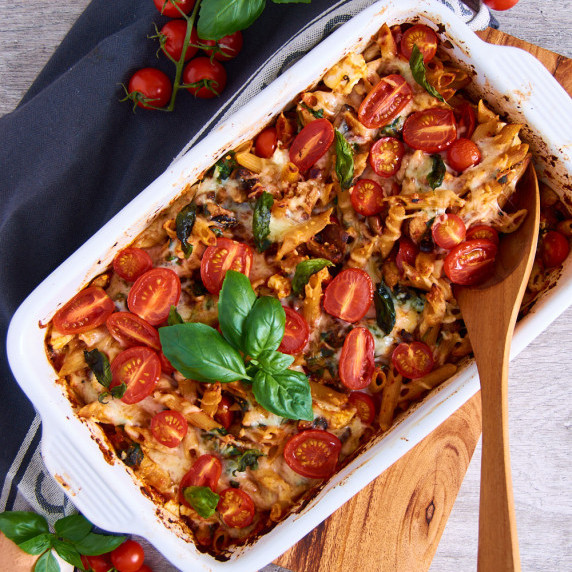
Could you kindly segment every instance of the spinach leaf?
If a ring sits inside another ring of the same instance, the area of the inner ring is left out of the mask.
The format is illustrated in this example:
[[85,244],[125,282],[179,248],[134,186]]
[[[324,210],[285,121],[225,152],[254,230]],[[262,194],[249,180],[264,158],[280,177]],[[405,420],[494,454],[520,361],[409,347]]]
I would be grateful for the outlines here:
[[20,549],[28,554],[34,555],[38,555],[43,553],[50,548],[51,548],[53,536],[51,533],[43,533],[23,542],[18,544]]
[[294,362],[294,357],[277,351],[263,351],[256,359],[261,369],[272,374],[281,372],[288,368]]
[[272,243],[266,239],[270,233],[271,208],[272,208],[274,201],[273,195],[265,191],[257,198],[253,213],[252,228],[254,240],[258,251],[262,252],[268,248]]
[[265,0],[203,0],[200,9],[197,31],[200,38],[210,40],[216,40],[240,30],[247,28],[260,16],[265,7]]
[[303,373],[291,370],[287,370],[279,374],[270,374],[260,369],[253,379],[253,393],[258,403],[267,410],[277,415],[291,419],[313,421],[312,401],[309,383],[307,378]]
[[181,316],[178,312],[176,306],[172,305],[171,305],[168,317],[168,325],[171,326],[177,324],[182,324],[185,322],[184,321]]
[[432,169],[427,178],[427,182],[432,189],[438,188],[442,183],[444,179],[446,172],[446,167],[441,155],[437,154],[431,155],[432,163]]
[[258,458],[265,455],[262,452],[256,449],[250,449],[241,454],[239,458],[235,460],[237,468],[232,471],[233,476],[236,476],[236,472],[244,472],[249,467],[254,470],[258,469]]
[[423,55],[415,43],[411,55],[409,62],[410,67],[413,77],[418,84],[424,88],[425,88],[428,93],[443,102],[445,102],[445,100],[442,96],[428,81],[426,77],[426,70],[423,59]]
[[158,329],[163,352],[172,365],[187,378],[209,383],[214,381],[229,382],[243,379],[247,376],[242,356],[213,328],[201,323],[184,323]]
[[90,532],[86,537],[79,541],[76,541],[72,543],[79,553],[88,556],[92,556],[104,554],[113,550],[123,543],[126,539],[126,536],[121,536],[98,534]]
[[97,349],[89,351],[84,351],[84,358],[90,369],[94,374],[99,383],[108,389],[112,380],[111,370],[109,361],[106,355]]
[[342,189],[347,189],[352,185],[354,172],[354,161],[351,147],[341,132],[335,129],[336,166],[335,164],[335,170]]
[[294,276],[292,280],[292,289],[295,294],[300,294],[309,280],[311,276],[326,267],[333,266],[332,262],[326,259],[320,258],[308,259],[297,264]]
[[176,231],[176,237],[180,240],[182,249],[186,257],[190,256],[193,250],[193,245],[188,242],[192,232],[196,219],[196,211],[197,209],[195,204],[191,202],[180,210],[175,219]]
[[396,315],[393,299],[389,290],[383,281],[378,284],[374,294],[374,303],[376,311],[376,320],[378,325],[385,335],[389,335],[395,325]]
[[218,307],[219,326],[224,337],[236,350],[243,351],[243,343],[244,323],[257,298],[249,279],[243,274],[232,270],[228,270],[225,276],[219,298]]
[[49,527],[46,519],[42,516],[31,512],[21,511],[9,511],[0,513],[0,531],[9,539],[19,545],[35,537],[44,533],[49,533]]
[[265,296],[257,299],[254,303],[244,323],[245,334],[244,337],[244,353],[256,359],[263,351],[276,350],[279,346],[284,335],[285,327],[285,312],[279,300],[273,297]]
[[83,567],[80,554],[76,548],[73,545],[55,538],[53,542],[53,547],[56,551],[59,556],[65,561],[74,566],[80,571]]
[[83,516],[79,514],[75,514],[60,519],[55,522],[54,528],[57,535],[72,541],[79,541],[86,537],[93,527],[92,523]]
[[220,496],[212,491],[209,487],[203,486],[189,486],[184,489],[183,493],[186,500],[201,517],[208,518],[214,514],[220,498]]
[[45,551],[36,562],[34,568],[34,572],[60,572],[60,567],[57,560],[51,551]]

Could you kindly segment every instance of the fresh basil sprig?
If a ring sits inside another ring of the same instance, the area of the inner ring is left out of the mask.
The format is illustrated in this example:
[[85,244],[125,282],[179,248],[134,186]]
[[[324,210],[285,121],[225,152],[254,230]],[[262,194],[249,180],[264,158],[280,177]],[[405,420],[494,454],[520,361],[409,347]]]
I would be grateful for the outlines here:
[[122,383],[110,389],[112,380],[112,376],[110,364],[106,355],[97,349],[89,351],[84,350],[84,358],[88,366],[93,373],[100,384],[105,387],[107,391],[102,392],[97,399],[102,403],[105,403],[105,399],[110,395],[116,398],[122,398],[127,388],[126,384]]
[[445,102],[445,100],[442,96],[428,81],[426,77],[426,69],[424,63],[423,56],[416,44],[414,44],[411,56],[409,62],[410,67],[413,77],[417,83],[425,89],[431,95],[443,102]]
[[270,246],[271,242],[267,240],[270,232],[271,209],[274,203],[274,199],[271,193],[264,191],[258,198],[255,204],[253,212],[252,229],[255,242],[258,251],[262,252]]
[[432,163],[432,168],[431,172],[427,175],[427,182],[432,189],[440,187],[443,182],[446,171],[446,167],[441,155],[437,154],[431,155]]
[[352,150],[350,145],[341,132],[335,129],[335,138],[336,160],[335,170],[342,189],[346,189],[350,188],[353,182],[354,170],[354,163]]
[[201,517],[208,518],[214,514],[220,498],[221,497],[206,486],[189,486],[184,489],[183,493],[186,500]]
[[297,264],[292,282],[292,291],[297,295],[301,293],[308,282],[311,276],[326,267],[333,266],[333,263],[329,260],[321,258],[317,258],[315,259],[311,259],[305,260]]

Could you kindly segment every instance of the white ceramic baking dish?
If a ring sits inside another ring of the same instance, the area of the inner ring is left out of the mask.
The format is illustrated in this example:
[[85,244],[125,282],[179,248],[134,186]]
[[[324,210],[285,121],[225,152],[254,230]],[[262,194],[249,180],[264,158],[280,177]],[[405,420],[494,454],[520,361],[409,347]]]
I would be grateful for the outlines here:
[[[486,45],[443,5],[429,0],[388,0],[375,3],[342,26],[177,161],[36,288],[17,311],[11,323],[8,336],[8,359],[17,379],[43,419],[42,451],[46,465],[80,511],[103,529],[145,536],[180,570],[255,571],[285,551],[438,426],[480,389],[474,364],[466,368],[407,414],[391,432],[369,445],[357,458],[332,478],[314,499],[251,545],[237,549],[226,563],[201,553],[153,502],[144,496],[122,462],[107,463],[98,444],[99,431],[76,418],[44,353],[44,328],[56,310],[110,263],[116,251],[130,242],[164,206],[169,204],[186,183],[191,183],[223,153],[255,135],[274,115],[348,52],[362,49],[385,21],[390,24],[418,20],[439,29],[451,42],[455,57],[474,70],[479,94],[486,97],[490,104],[528,126],[524,131],[534,153],[540,173],[571,199],[572,147],[572,101],[538,61],[518,49]],[[572,261],[568,260],[556,287],[551,289],[519,324],[513,341],[512,356],[517,354],[571,303],[572,297]],[[551,114],[558,108],[558,122]]]

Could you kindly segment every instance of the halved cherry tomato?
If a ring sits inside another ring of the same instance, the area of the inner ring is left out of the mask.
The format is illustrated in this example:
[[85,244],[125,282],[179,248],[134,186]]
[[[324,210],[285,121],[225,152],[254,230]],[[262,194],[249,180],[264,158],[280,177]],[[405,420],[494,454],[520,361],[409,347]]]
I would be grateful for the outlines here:
[[511,8],[518,3],[519,0],[483,0],[486,5],[490,8],[494,10],[501,11],[507,10]]
[[255,143],[255,151],[257,156],[264,158],[268,158],[272,157],[276,149],[278,139],[276,127],[268,127],[261,132],[256,138]]
[[147,252],[141,249],[132,247],[129,247],[122,250],[114,257],[113,264],[114,271],[122,278],[129,282],[133,282],[140,276],[152,268],[153,264],[151,258]]
[[499,239],[498,232],[493,228],[487,225],[479,225],[471,227],[467,232],[466,235],[466,241],[472,240],[479,239],[486,239],[493,242],[497,245],[499,244]]
[[495,259],[498,247],[494,242],[484,239],[474,239],[460,244],[450,251],[445,259],[444,266],[445,273],[452,283],[462,285],[473,285],[478,284],[484,281],[493,273],[495,265]]
[[284,451],[284,458],[289,467],[298,474],[308,478],[321,479],[330,476],[336,468],[342,444],[336,436],[324,430],[312,429],[300,432],[289,439],[286,443]]
[[91,330],[103,324],[115,309],[114,303],[102,288],[93,286],[85,289],[79,292],[69,301],[56,312],[53,318],[53,326],[56,331],[62,334],[68,335],[77,334]]
[[481,160],[481,154],[477,145],[469,139],[463,138],[459,138],[453,142],[447,151],[447,160],[449,164],[455,171],[460,172],[479,163]]
[[211,56],[220,61],[227,61],[236,57],[242,49],[243,43],[243,37],[241,32],[238,31],[234,33],[223,37],[218,40],[201,40],[201,44],[204,45],[213,47],[214,49],[202,49],[210,58]]
[[138,542],[128,539],[111,552],[111,562],[114,568],[119,572],[138,572],[143,565],[144,559],[144,549]]
[[227,396],[223,395],[217,407],[217,410],[214,417],[227,431],[231,425],[234,419],[234,412],[230,409],[234,402]]
[[400,374],[406,378],[413,379],[421,377],[429,373],[433,368],[434,362],[432,352],[428,345],[423,342],[414,341],[410,343],[401,342],[395,349],[392,354],[392,363]]
[[190,507],[184,496],[184,489],[190,486],[206,486],[215,492],[217,487],[219,479],[222,473],[222,464],[219,458],[213,455],[205,454],[197,459],[191,468],[183,477],[179,486],[179,502]]
[[193,8],[196,0],[153,0],[156,8],[165,16],[173,18],[181,17],[180,9],[187,15]]
[[363,389],[368,386],[371,380],[375,366],[374,359],[375,341],[370,331],[364,327],[358,327],[351,330],[349,334],[345,338],[339,360],[339,372],[340,380],[344,386],[352,390]]
[[138,316],[130,312],[115,312],[107,319],[106,324],[108,330],[112,337],[121,343],[124,347],[129,347],[142,345],[146,345],[158,351],[161,350],[159,335],[156,329]]
[[331,315],[351,323],[359,321],[367,312],[373,299],[373,285],[370,276],[364,270],[353,268],[343,270],[339,275],[337,275],[327,287],[325,292],[323,306],[325,311]]
[[466,233],[466,227],[463,220],[458,216],[454,214],[443,214],[436,218],[432,226],[432,234],[434,242],[443,249],[449,250],[459,244],[465,239]]
[[253,252],[250,247],[242,243],[225,238],[218,238],[215,245],[207,247],[202,257],[200,273],[202,281],[209,292],[216,294],[220,291],[225,275],[228,270],[233,270],[249,276],[253,258]]
[[400,46],[401,52],[408,61],[411,57],[414,45],[416,45],[423,56],[423,61],[426,63],[432,59],[436,54],[438,43],[438,38],[435,32],[427,26],[422,24],[417,24],[406,30],[401,39]]
[[314,120],[305,126],[298,134],[293,141],[289,151],[289,155],[290,161],[296,165],[301,172],[305,172],[317,162],[328,150],[332,144],[334,139],[334,128],[329,120],[324,118]]
[[458,136],[470,139],[474,133],[477,121],[476,120],[476,114],[472,105],[466,102],[464,102],[453,110],[455,116],[457,120],[457,132]]
[[152,269],[138,278],[129,292],[127,303],[129,310],[145,320],[154,327],[167,320],[171,306],[177,306],[181,293],[181,283],[179,277],[173,270],[161,267]]
[[[188,25],[186,20],[180,19],[168,21],[159,32],[166,38],[161,50],[178,62],[181,58]],[[189,44],[185,53],[184,61],[187,61],[194,57],[199,49],[195,47],[199,40],[195,27],[191,31]]]
[[359,179],[356,183],[351,192],[350,199],[353,207],[355,211],[364,216],[372,216],[380,213],[383,208],[383,204],[384,192],[381,186],[376,182],[370,179]]
[[401,75],[395,74],[391,74],[381,79],[368,94],[361,104],[358,111],[358,119],[366,128],[379,128],[391,122],[409,102],[412,98],[412,92],[411,88],[407,82]]
[[156,352],[145,346],[136,346],[127,349],[118,354],[111,364],[112,382],[110,387],[115,387],[124,383],[128,386],[121,400],[125,403],[130,405],[137,403],[150,395],[153,391],[159,379],[161,372],[161,366],[159,358]]
[[213,98],[221,94],[225,87],[227,82],[227,74],[223,65],[219,62],[206,57],[196,57],[189,62],[184,69],[183,74],[183,80],[186,85],[190,85],[186,89],[196,97],[207,99]]
[[376,174],[382,177],[390,177],[396,174],[400,167],[405,151],[403,143],[399,139],[388,136],[380,139],[374,143],[370,150],[369,158],[369,162]]
[[289,307],[283,307],[286,315],[285,330],[284,336],[280,345],[278,351],[291,355],[295,355],[301,352],[308,342],[310,330],[305,318]]
[[250,525],[254,519],[255,507],[253,500],[246,492],[240,489],[231,487],[224,490],[220,493],[220,499],[217,506],[217,509],[224,523],[228,526],[234,528],[244,528]]
[[167,358],[162,351],[159,354],[159,356],[161,364],[161,368],[164,373],[168,374],[172,374],[175,370],[175,369]]
[[369,394],[358,391],[354,391],[349,394],[348,402],[354,406],[357,410],[357,415],[364,424],[372,424],[375,418],[376,410],[374,399]]
[[436,153],[448,147],[456,138],[456,125],[454,115],[451,110],[440,108],[431,108],[426,110],[416,112],[412,114],[406,119],[403,129],[403,137],[405,142],[414,149],[423,151],[427,153]]
[[150,426],[151,432],[156,440],[163,445],[170,448],[177,447],[187,433],[188,429],[188,423],[184,416],[179,412],[170,410],[164,410],[155,415],[152,419]]
[[562,234],[560,232],[551,230],[544,235],[540,243],[540,255],[545,267],[550,268],[558,266],[564,262],[570,251],[570,247],[568,239]]
[[399,248],[398,252],[396,256],[396,265],[399,271],[403,273],[403,264],[404,262],[411,266],[415,267],[415,262],[416,258],[419,253],[419,249],[415,243],[414,244],[412,240],[405,236],[402,236],[399,241]]
[[108,572],[112,567],[111,561],[109,553],[95,556],[89,556],[81,555],[81,561],[86,571],[101,572]]

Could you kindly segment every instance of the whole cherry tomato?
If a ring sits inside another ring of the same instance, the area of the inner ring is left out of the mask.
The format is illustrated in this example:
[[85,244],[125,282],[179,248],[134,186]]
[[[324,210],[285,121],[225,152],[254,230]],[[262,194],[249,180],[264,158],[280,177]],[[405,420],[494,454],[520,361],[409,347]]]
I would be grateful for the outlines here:
[[118,572],[136,572],[143,566],[144,560],[144,549],[138,542],[128,539],[111,552],[111,562]]
[[172,86],[171,81],[165,73],[158,69],[149,67],[141,69],[135,72],[131,78],[128,85],[128,93],[136,100],[139,107],[150,109],[163,107],[167,105],[171,97],[172,91]]
[[197,97],[206,99],[213,98],[220,95],[226,86],[227,76],[224,66],[219,62],[206,57],[197,57],[190,61],[186,66],[183,72],[183,80],[187,87],[188,91]]
[[501,11],[507,10],[511,8],[518,3],[519,0],[483,0],[486,5],[490,8],[494,10]]
[[82,563],[86,571],[101,572],[108,572],[112,567],[111,561],[109,553],[95,556],[88,556],[82,555],[81,558]]
[[181,11],[185,14],[188,14],[193,8],[196,0],[153,0],[156,8],[160,12],[165,16],[173,18],[178,18],[182,16]]
[[540,247],[540,255],[545,267],[549,268],[558,266],[564,262],[570,251],[570,247],[568,239],[562,234],[560,232],[551,230],[545,234],[541,240]]
[[[182,19],[168,21],[164,26],[159,33],[165,37],[165,41],[162,47],[163,51],[178,62],[181,58],[188,25],[186,20]],[[191,32],[189,44],[195,45],[188,45],[185,54],[184,61],[188,61],[198,52],[198,48],[194,46],[198,43],[199,39],[195,27]]]
[[268,127],[259,133],[255,141],[255,151],[257,156],[264,158],[268,158],[272,157],[276,149],[278,137],[277,136],[277,131],[275,127]]
[[451,144],[447,151],[447,160],[450,166],[457,172],[461,172],[477,164],[481,161],[481,154],[477,145],[469,139],[463,138],[459,138]]
[[423,56],[423,61],[426,63],[432,59],[436,54],[438,43],[438,39],[436,34],[432,29],[425,25],[421,24],[417,24],[406,30],[401,38],[400,47],[402,55],[409,61],[413,50],[413,46],[416,45]]
[[225,36],[218,40],[201,40],[202,45],[210,46],[214,49],[207,49],[203,48],[203,50],[209,57],[213,57],[220,61],[226,61],[235,58],[241,50],[243,45],[243,37],[241,31],[234,32],[236,33]]
[[404,262],[411,266],[415,266],[416,257],[419,253],[419,249],[415,243],[411,239],[406,236],[402,236],[399,241],[399,247],[398,252],[396,256],[396,265],[399,271],[402,272],[404,268],[403,265]]

